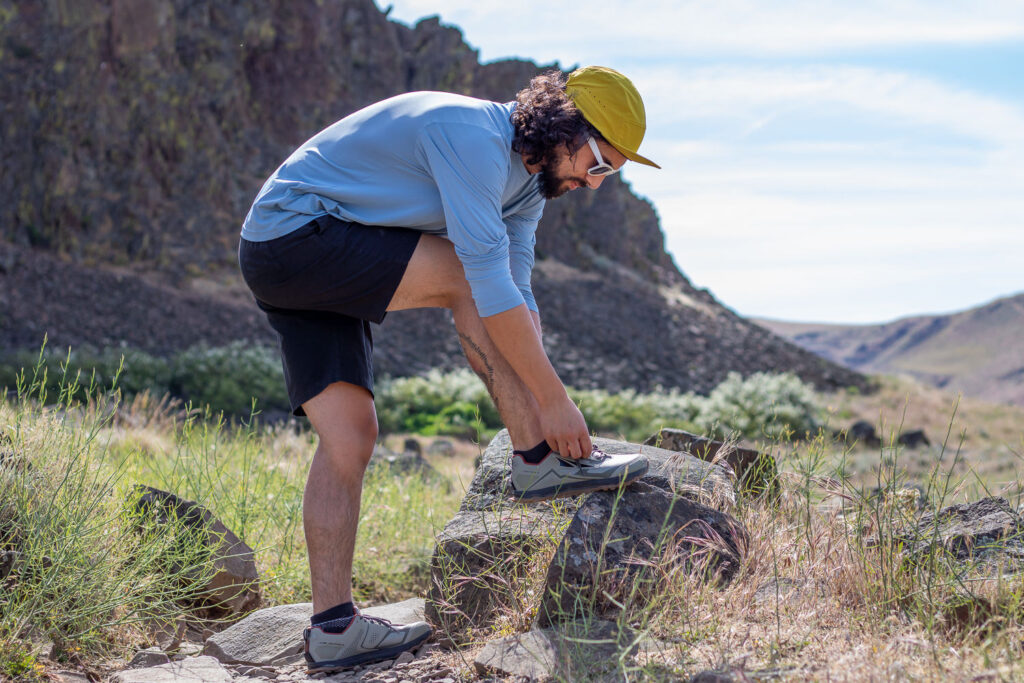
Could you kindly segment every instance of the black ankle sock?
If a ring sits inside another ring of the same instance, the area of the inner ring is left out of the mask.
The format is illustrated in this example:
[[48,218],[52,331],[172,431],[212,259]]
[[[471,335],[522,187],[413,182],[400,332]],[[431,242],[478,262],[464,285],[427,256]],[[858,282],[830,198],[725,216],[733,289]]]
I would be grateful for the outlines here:
[[526,463],[536,464],[542,461],[552,450],[545,440],[536,446],[528,450],[513,451],[513,453],[521,455]]
[[311,625],[316,625],[353,616],[355,612],[353,601],[340,604],[318,613],[313,614],[311,618]]

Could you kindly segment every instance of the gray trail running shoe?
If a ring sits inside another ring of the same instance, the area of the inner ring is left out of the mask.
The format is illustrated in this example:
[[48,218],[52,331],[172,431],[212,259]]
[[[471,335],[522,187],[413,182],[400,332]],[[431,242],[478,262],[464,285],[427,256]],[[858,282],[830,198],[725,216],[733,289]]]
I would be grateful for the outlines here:
[[304,650],[308,674],[338,670],[362,664],[394,658],[404,651],[412,649],[427,639],[432,633],[430,626],[423,621],[405,625],[393,624],[385,619],[359,614],[352,617],[343,618],[306,628],[303,633],[305,645]]
[[527,463],[518,453],[511,457],[511,477],[514,497],[521,502],[534,502],[599,490],[619,488],[643,476],[649,468],[647,459],[641,453],[623,454],[606,454],[595,446],[590,456],[576,460],[564,457],[555,452],[550,453],[538,464]]

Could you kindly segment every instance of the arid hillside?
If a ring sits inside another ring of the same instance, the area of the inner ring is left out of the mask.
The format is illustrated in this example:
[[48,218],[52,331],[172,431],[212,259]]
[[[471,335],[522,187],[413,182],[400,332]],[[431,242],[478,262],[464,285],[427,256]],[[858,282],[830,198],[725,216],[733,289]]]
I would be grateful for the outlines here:
[[825,358],[863,372],[907,374],[934,386],[992,401],[1024,405],[1024,293],[971,309],[948,315],[910,317],[879,325],[850,326],[758,320],[766,328]]

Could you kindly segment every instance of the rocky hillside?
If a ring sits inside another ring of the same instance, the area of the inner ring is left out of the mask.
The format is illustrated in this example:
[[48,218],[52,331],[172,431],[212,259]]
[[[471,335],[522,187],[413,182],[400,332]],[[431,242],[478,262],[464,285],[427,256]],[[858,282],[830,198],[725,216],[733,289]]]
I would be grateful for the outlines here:
[[[187,0],[80,0],[67,4],[24,0],[6,4],[0,15],[0,98],[3,117],[0,234],[0,348],[38,345],[45,331],[56,345],[125,343],[161,353],[202,340],[217,343],[235,338],[272,338],[242,290],[234,262],[239,224],[261,183],[292,148],[329,123],[366,104],[411,89],[437,89],[508,101],[542,66],[513,60],[482,65],[457,30],[429,19],[412,28],[391,21],[369,0],[272,0],[258,5]],[[580,386],[651,388],[658,384],[705,391],[730,371],[793,370],[821,387],[860,384],[861,376],[820,359],[735,316],[704,291],[694,289],[666,254],[655,209],[616,177],[594,193],[579,193],[550,204],[538,234],[536,288],[552,355],[566,380]],[[457,344],[440,311],[394,315],[379,332],[379,369],[396,375],[461,364]]]
[[908,317],[884,324],[851,326],[784,322],[765,320],[758,321],[767,328],[832,361],[865,372],[905,373],[938,387],[993,401],[1024,405],[1024,344],[1021,332],[1024,328],[1024,293],[1012,297],[1002,298],[985,305],[950,315]]

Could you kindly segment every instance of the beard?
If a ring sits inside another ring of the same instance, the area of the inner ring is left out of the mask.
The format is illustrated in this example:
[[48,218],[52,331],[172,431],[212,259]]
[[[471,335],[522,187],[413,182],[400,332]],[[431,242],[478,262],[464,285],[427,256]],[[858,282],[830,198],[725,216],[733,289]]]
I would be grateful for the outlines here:
[[571,181],[575,180],[581,184],[585,184],[585,180],[581,180],[564,177],[559,175],[557,169],[557,158],[549,158],[545,159],[538,174],[538,180],[540,192],[543,198],[547,200],[558,198],[568,192],[572,187]]

